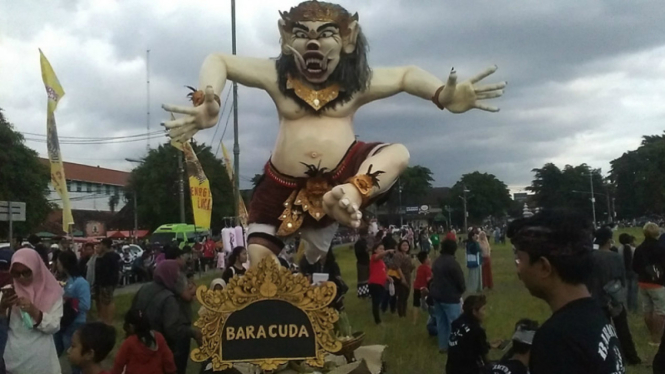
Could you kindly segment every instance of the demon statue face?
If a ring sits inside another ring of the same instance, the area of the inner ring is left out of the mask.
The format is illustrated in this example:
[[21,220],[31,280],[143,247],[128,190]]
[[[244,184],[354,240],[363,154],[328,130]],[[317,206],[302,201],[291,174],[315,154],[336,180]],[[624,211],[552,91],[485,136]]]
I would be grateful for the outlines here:
[[[358,13],[352,15],[340,5],[316,1],[306,1],[286,12],[280,12],[281,17],[278,23],[281,39],[282,54],[277,61],[277,67],[280,77],[280,87],[283,92],[293,89],[298,96],[316,110],[321,109],[325,104],[348,100],[353,93],[366,88],[371,74],[366,58],[367,45],[358,23]],[[328,91],[317,91],[321,102],[316,105],[303,98],[302,91],[313,90],[322,90],[328,87]]]

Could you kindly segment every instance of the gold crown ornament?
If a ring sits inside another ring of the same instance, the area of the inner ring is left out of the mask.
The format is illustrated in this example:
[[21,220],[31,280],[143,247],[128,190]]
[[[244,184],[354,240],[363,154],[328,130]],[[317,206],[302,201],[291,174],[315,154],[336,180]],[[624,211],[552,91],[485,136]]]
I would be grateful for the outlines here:
[[282,19],[285,23],[285,30],[290,32],[294,25],[300,22],[309,21],[330,22],[336,24],[339,28],[342,35],[346,34],[350,31],[348,26],[353,22],[359,20],[358,13],[351,15],[346,9],[339,5],[326,2],[313,0],[303,2],[296,6],[291,8],[288,12],[279,12]]

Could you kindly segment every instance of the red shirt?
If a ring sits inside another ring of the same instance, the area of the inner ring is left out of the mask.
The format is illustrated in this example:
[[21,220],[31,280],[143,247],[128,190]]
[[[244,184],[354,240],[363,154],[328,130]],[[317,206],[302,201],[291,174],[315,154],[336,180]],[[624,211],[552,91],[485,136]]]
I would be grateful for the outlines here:
[[374,253],[370,260],[370,274],[368,282],[370,284],[376,284],[384,286],[387,280],[387,275],[385,262],[381,259],[378,259]]
[[203,249],[203,256],[206,258],[214,258],[215,254],[216,247],[216,243],[212,240],[208,239],[205,243]]
[[125,340],[119,350],[116,356],[113,368],[109,374],[122,374],[124,369],[124,374],[175,374],[177,371],[174,361],[173,355],[164,338],[159,332],[153,331],[157,346],[156,350],[151,349],[141,342],[136,335],[132,335]]
[[425,264],[421,264],[418,268],[416,278],[413,286],[414,290],[419,290],[427,287],[428,280],[432,278],[432,272],[431,267]]

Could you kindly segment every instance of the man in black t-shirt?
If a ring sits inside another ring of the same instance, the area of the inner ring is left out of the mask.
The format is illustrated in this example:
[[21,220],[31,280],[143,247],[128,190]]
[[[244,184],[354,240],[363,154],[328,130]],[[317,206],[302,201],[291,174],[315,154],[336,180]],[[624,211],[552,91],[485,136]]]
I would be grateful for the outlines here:
[[593,225],[583,216],[575,213],[552,210],[545,210],[529,218],[512,221],[507,234],[516,250],[518,264],[517,268],[521,280],[532,295],[548,303],[553,314],[534,335],[529,367],[531,374],[625,374],[625,369],[616,332],[598,303],[592,299],[586,285],[593,269],[591,253],[593,246]]

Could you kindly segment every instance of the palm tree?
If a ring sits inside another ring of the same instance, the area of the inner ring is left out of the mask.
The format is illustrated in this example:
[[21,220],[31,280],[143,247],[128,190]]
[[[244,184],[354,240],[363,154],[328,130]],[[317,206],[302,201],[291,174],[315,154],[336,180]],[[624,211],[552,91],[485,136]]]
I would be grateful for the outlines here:
[[108,201],[108,205],[112,213],[115,213],[115,209],[119,203],[119,196],[116,192],[116,194],[110,196]]

